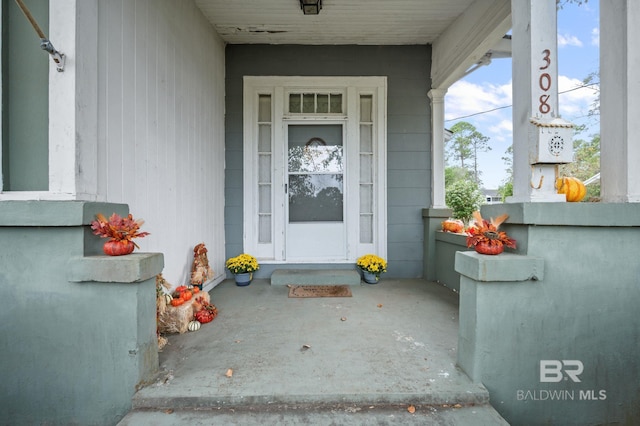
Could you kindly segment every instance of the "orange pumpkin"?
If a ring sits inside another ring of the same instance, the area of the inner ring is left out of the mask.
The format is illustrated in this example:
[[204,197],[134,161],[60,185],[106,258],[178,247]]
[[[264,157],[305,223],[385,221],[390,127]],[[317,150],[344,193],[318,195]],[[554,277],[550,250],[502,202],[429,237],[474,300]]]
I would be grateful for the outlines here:
[[135,248],[135,244],[131,241],[114,241],[110,240],[104,243],[103,248],[104,253],[110,256],[116,256],[125,255],[129,254],[133,252]]
[[458,220],[449,219],[442,222],[442,230],[446,232],[458,233],[462,233],[464,228],[464,225],[462,221]]
[[180,298],[186,301],[190,300],[192,297],[192,293],[188,290],[186,290],[180,293]]
[[171,300],[171,305],[175,307],[179,306],[183,304],[184,304],[185,300],[181,298],[175,298]]
[[571,177],[564,177],[556,180],[556,186],[558,194],[565,194],[567,202],[577,202],[582,201],[586,194],[586,187],[579,179]]

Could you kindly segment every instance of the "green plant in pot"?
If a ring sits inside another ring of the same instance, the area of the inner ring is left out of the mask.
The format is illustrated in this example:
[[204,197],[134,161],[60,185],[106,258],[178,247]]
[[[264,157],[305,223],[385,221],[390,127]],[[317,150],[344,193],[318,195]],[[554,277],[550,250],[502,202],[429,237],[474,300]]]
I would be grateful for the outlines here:
[[363,272],[363,278],[366,283],[372,284],[376,284],[379,280],[381,274],[387,271],[387,264],[386,260],[381,257],[374,254],[367,254],[358,258],[356,264]]
[[226,267],[235,277],[236,284],[239,286],[244,286],[249,285],[252,279],[253,272],[257,271],[259,268],[259,264],[256,258],[249,254],[244,253],[238,256],[230,258],[226,261]]

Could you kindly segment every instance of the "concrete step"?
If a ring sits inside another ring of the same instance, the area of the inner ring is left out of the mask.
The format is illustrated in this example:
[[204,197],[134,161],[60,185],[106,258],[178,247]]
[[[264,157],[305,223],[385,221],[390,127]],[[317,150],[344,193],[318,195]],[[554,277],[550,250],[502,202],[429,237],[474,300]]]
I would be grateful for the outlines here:
[[361,277],[358,271],[352,269],[338,270],[334,269],[330,270],[297,269],[278,269],[273,272],[271,278],[271,285],[359,285],[361,281]]
[[[250,425],[346,425],[383,424],[468,426],[509,425],[490,404],[488,391],[482,385],[469,383],[464,386],[439,386],[437,390],[426,390],[422,393],[353,394],[247,395],[234,395],[208,394],[202,388],[200,394],[192,390],[173,393],[167,389],[157,392],[165,386],[158,386],[154,389],[145,388],[138,392],[132,400],[133,410],[122,419],[117,426],[176,425]],[[412,407],[416,410],[412,414],[408,407]]]
[[229,408],[189,410],[141,410],[134,410],[122,419],[118,426],[221,425],[261,426],[266,425],[340,425],[344,426],[359,425],[401,425],[492,426],[509,425],[489,404],[460,406],[440,405],[413,405],[415,412],[410,414],[407,405],[392,407],[378,407],[374,405],[362,407],[343,404],[342,406],[326,409],[310,407],[292,407],[286,410],[275,408],[264,408],[258,410],[254,408],[236,409]]

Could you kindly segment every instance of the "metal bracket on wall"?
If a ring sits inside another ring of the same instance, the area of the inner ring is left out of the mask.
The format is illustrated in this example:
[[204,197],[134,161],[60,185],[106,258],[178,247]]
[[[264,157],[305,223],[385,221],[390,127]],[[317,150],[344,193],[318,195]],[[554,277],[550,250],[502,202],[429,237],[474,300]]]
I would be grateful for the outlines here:
[[40,38],[41,39],[40,46],[41,48],[49,53],[55,63],[58,72],[63,72],[64,70],[65,58],[64,54],[56,50],[51,42],[47,38],[35,19],[27,7],[22,0],[16,0],[17,4]]

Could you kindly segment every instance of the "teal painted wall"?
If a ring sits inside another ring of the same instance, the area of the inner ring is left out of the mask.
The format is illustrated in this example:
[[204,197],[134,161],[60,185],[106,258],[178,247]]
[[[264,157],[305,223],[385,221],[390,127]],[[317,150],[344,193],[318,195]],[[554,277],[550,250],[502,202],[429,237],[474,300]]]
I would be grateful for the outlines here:
[[[242,98],[243,76],[278,75],[307,76],[388,76],[387,162],[388,236],[388,277],[421,277],[423,273],[423,234],[422,209],[430,204],[430,105],[427,93],[430,88],[430,46],[288,46],[266,45],[229,45],[226,49],[226,118],[225,225],[227,258],[243,252],[242,241],[242,166]],[[255,275],[259,278],[269,276],[273,268],[264,267]]]
[[[14,0],[2,0],[2,159],[3,191],[25,191],[48,190],[48,87],[49,55],[40,48],[40,39]],[[49,3],[45,1],[25,3],[45,34],[48,34],[49,10]]]
[[459,234],[445,233],[441,231],[436,231],[435,240],[435,263],[431,266],[435,269],[434,280],[447,287],[459,292],[460,288],[460,274],[451,266],[454,265],[456,253],[460,251],[467,251],[472,250],[466,247],[466,236]]
[[[640,301],[640,265],[637,246],[640,238],[640,204],[565,203],[531,203],[486,206],[482,208],[483,217],[494,217],[506,211],[510,217],[503,229],[518,240],[518,255],[543,259],[544,273],[539,280],[512,279],[519,271],[509,259],[497,256],[495,261],[509,260],[503,264],[489,262],[482,270],[495,275],[490,281],[480,280],[456,262],[456,270],[462,273],[460,300],[460,339],[458,360],[464,370],[475,380],[483,383],[490,392],[492,405],[513,425],[535,425],[640,424],[640,317],[637,312]],[[580,361],[585,369],[579,376],[580,382],[575,382],[566,374],[557,382],[540,381],[540,364],[542,360]]]
[[127,214],[127,205],[75,202],[1,201],[0,210],[0,288],[4,297],[0,314],[0,402],[0,424],[23,425],[37,424],[64,425],[114,425],[131,409],[131,400],[137,385],[152,378],[158,367],[156,331],[155,275],[161,272],[163,263],[161,254],[135,254],[117,257],[97,256],[104,240],[91,234],[89,224],[97,212]]

